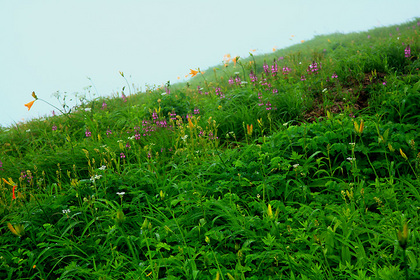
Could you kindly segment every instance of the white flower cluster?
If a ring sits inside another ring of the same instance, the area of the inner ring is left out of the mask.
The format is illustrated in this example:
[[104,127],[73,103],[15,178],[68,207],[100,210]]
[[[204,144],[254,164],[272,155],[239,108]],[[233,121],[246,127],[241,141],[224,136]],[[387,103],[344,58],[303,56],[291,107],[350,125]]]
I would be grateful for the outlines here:
[[97,180],[98,180],[103,176],[101,175],[94,175],[96,176],[92,176],[90,179],[90,181],[94,182],[93,183]]

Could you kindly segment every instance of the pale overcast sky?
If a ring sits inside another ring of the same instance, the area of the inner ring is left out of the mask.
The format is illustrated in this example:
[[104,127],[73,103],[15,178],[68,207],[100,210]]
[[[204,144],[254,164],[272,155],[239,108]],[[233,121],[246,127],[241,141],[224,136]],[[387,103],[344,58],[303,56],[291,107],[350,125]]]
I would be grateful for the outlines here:
[[124,86],[125,82],[118,72],[122,70],[130,82],[144,89],[146,84],[162,84],[169,80],[174,84],[179,76],[184,77],[190,69],[199,67],[203,70],[221,63],[224,54],[248,56],[250,49],[257,49],[257,54],[270,53],[273,47],[281,48],[310,39],[317,35],[339,32],[346,33],[407,22],[420,15],[420,0],[370,0],[335,1],[325,0],[252,0],[197,0],[193,1],[181,0],[148,0],[118,0],[113,1],[101,0],[24,0],[14,1],[0,0],[0,124],[4,126],[43,115],[50,115],[53,108],[40,102],[35,103],[30,112],[22,105],[32,100],[31,94],[33,90],[40,97],[58,106],[52,94],[57,91],[66,92],[71,96],[75,92],[83,93],[85,87],[91,85],[90,78],[101,96],[110,96]]

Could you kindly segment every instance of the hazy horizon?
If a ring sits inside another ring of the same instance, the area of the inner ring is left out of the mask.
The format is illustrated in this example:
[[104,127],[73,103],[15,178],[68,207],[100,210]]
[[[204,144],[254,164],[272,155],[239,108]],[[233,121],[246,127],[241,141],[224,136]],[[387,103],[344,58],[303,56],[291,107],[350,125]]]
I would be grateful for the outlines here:
[[339,1],[332,4],[328,1],[259,1],[257,6],[256,1],[143,1],[125,0],[116,2],[108,1],[35,1],[24,0],[17,2],[0,2],[0,20],[4,45],[0,44],[0,74],[2,78],[0,84],[0,126],[8,126],[20,121],[51,114],[53,108],[41,102],[36,102],[29,113],[24,104],[32,100],[31,94],[34,90],[38,96],[57,106],[57,100],[51,96],[55,91],[65,92],[72,97],[73,92],[86,93],[86,87],[92,85],[91,98],[97,89],[99,96],[110,96],[127,84],[118,72],[123,71],[129,82],[144,90],[146,85],[159,85],[169,80],[173,83],[183,81],[190,68],[207,68],[221,63],[225,54],[246,56],[251,49],[256,49],[256,55],[271,52],[274,47],[281,49],[316,36],[338,32],[343,33],[366,31],[373,28],[405,23],[416,18],[420,9],[420,1],[410,0],[402,4],[395,1],[364,1],[360,0],[351,2]]

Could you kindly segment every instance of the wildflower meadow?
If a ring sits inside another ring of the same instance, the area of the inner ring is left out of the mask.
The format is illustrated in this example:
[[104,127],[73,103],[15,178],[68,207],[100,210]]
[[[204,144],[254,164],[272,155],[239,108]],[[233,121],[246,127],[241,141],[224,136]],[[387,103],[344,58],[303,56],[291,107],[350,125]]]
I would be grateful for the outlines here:
[[[54,111],[47,116],[0,128],[0,279],[226,279],[420,279],[420,109],[420,19],[405,23],[356,33],[320,35],[287,48],[264,54],[251,50],[246,58],[227,53],[217,66],[203,69],[194,66],[185,70],[188,81],[151,86],[141,91],[131,86],[123,72],[118,73],[127,85],[110,97],[87,98],[82,93],[74,97],[76,104],[70,104],[67,93],[56,92],[57,102],[49,104]],[[44,100],[46,94],[35,90],[22,107],[29,110]]]

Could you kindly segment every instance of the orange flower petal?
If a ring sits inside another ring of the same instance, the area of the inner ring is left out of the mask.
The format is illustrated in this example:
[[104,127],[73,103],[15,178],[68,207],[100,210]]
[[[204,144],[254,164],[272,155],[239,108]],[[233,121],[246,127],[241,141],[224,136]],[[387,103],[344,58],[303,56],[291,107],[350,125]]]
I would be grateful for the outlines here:
[[35,100],[32,101],[28,103],[23,105],[26,106],[28,108],[28,112],[30,110],[35,101]]
[[190,73],[189,73],[191,76],[192,77],[196,76],[198,72],[197,70],[190,69]]

